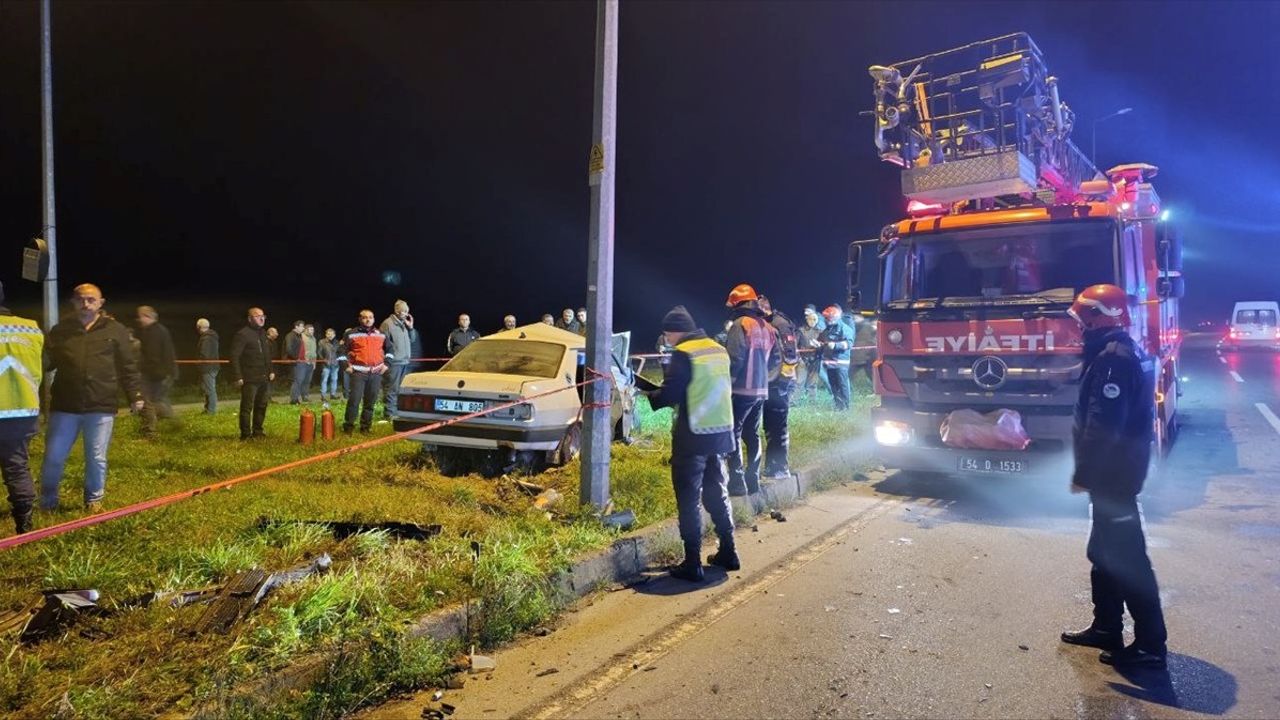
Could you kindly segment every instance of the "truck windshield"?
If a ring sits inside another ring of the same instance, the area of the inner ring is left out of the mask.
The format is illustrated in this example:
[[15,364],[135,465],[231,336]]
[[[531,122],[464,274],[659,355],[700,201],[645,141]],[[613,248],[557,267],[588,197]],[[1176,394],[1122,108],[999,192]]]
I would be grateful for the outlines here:
[[501,374],[548,378],[557,377],[566,347],[562,344],[524,340],[492,339],[480,339],[468,345],[442,367],[442,371]]
[[1070,303],[1081,289],[1095,283],[1115,282],[1114,225],[1109,221],[1042,223],[1002,226],[905,237],[890,251],[886,259],[882,300],[888,306],[904,307],[924,300],[941,306]]

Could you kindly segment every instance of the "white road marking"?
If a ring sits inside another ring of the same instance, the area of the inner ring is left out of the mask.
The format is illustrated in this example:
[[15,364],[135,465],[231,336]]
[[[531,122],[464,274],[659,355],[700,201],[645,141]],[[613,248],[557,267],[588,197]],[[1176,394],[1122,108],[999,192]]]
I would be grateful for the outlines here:
[[1219,354],[1218,360],[1224,364],[1227,364],[1227,360]]
[[1256,403],[1255,406],[1275,431],[1280,435],[1280,419],[1265,403]]
[[1237,383],[1243,383],[1244,381],[1242,377],[1236,371],[1232,370],[1230,374]]
[[644,640],[626,654],[617,656],[586,681],[562,691],[539,707],[527,708],[518,715],[536,719],[562,717],[575,713],[630,677],[638,674],[671,652],[684,641],[708,628],[748,601],[762,594],[765,590],[790,577],[872,522],[899,505],[881,500],[805,546],[791,556],[776,563],[762,576],[736,588]]

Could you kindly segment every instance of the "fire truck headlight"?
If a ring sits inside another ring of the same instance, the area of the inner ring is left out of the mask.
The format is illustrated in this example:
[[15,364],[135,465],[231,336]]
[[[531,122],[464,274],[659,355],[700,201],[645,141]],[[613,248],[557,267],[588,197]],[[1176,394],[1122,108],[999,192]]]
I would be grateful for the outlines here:
[[875,426],[874,431],[875,438],[878,444],[889,446],[899,446],[907,444],[910,440],[912,435],[911,427],[906,423],[895,421],[883,421]]
[[903,339],[903,335],[901,331],[897,329],[892,329],[887,334],[887,338],[893,345],[900,345]]

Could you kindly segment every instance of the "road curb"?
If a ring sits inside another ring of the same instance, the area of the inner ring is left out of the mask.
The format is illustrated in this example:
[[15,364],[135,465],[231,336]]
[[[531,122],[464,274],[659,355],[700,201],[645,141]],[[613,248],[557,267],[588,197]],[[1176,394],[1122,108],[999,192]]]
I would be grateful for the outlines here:
[[[565,606],[605,587],[637,580],[666,546],[679,543],[678,524],[673,517],[621,536],[609,546],[580,558],[567,568],[551,574],[547,579],[557,599]],[[303,691],[336,661],[337,652],[305,657],[240,691],[232,691],[218,701],[206,703],[192,711],[188,718],[218,717],[227,707],[260,707],[286,694]],[[410,637],[431,639],[441,643],[456,641],[467,642],[472,622],[483,604],[479,598],[430,612],[409,623],[406,632]],[[792,506],[813,490],[812,483],[815,467],[794,472],[790,477],[762,485],[761,493],[768,508],[783,508]]]

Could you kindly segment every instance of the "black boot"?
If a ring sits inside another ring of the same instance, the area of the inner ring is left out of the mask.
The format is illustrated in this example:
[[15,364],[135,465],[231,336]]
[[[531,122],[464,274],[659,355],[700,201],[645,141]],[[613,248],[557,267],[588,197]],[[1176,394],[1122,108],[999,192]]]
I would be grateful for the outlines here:
[[16,534],[23,534],[29,532],[33,529],[33,509],[28,506],[25,510],[13,509],[13,514]]
[[1166,652],[1157,652],[1147,651],[1139,647],[1135,644],[1117,649],[1107,650],[1101,653],[1099,659],[1102,663],[1118,667],[1135,668],[1166,669],[1167,665]]
[[702,582],[704,578],[704,572],[700,558],[701,544],[700,540],[692,543],[685,542],[685,557],[682,563],[671,568],[669,572],[673,577],[691,582]]
[[1122,632],[1114,631],[1106,631],[1097,629],[1091,625],[1083,630],[1063,632],[1060,637],[1063,643],[1093,647],[1110,651],[1119,650],[1124,647]]
[[732,535],[720,536],[719,546],[717,552],[707,558],[707,564],[717,566],[729,571],[736,571],[740,569],[740,560],[736,551],[735,543]]

